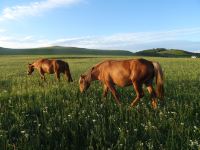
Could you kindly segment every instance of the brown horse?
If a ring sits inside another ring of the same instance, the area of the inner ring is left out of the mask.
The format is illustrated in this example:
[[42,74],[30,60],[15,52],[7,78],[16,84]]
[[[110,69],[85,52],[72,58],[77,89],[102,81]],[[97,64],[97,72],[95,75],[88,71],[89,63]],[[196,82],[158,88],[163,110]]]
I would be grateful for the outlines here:
[[56,60],[44,59],[41,59],[37,60],[31,64],[28,64],[28,70],[27,74],[30,75],[31,75],[35,68],[36,69],[39,71],[41,78],[42,79],[45,81],[46,81],[44,74],[47,73],[51,74],[55,74],[58,81],[59,79],[60,81],[60,73],[64,73],[68,81],[69,82],[73,82],[70,72],[69,66],[68,63],[61,60]]
[[[139,100],[144,96],[144,91],[143,93],[142,85],[145,84],[149,93],[150,93],[153,108],[157,108],[157,98],[163,99],[164,95],[164,90],[163,73],[160,64],[156,62],[152,62],[144,59],[132,59],[130,60],[110,60],[104,61],[96,65],[89,70],[86,75],[81,75],[81,76],[79,80],[80,90],[82,92],[88,89],[92,81],[97,80],[101,81],[103,84],[104,89],[103,94],[104,98],[107,94],[108,90],[111,91],[112,94],[117,103],[117,104],[121,105],[120,104],[119,96],[115,88],[115,85],[122,87],[133,85],[134,89],[136,93],[136,97],[131,104],[132,107],[136,105]],[[152,85],[154,77],[156,78],[156,85],[157,87],[155,92],[154,89]]]

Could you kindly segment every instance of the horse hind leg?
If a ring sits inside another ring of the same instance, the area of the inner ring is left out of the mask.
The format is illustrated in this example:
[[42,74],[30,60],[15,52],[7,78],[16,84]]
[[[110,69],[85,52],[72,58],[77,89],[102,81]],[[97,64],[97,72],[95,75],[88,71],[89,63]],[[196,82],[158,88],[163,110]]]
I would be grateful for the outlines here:
[[145,95],[144,94],[142,87],[142,84],[141,84],[137,82],[133,82],[133,86],[136,93],[136,97],[131,104],[131,107],[137,106],[136,105],[140,99],[141,98]]
[[65,71],[66,80],[69,82],[73,82],[73,80],[69,71]]
[[59,81],[60,81],[60,73],[59,72],[55,72],[56,79]]
[[152,85],[153,84],[149,84],[148,86],[147,84],[147,89],[149,93],[150,94],[152,107],[155,109],[157,108],[157,103],[156,94],[154,89]]

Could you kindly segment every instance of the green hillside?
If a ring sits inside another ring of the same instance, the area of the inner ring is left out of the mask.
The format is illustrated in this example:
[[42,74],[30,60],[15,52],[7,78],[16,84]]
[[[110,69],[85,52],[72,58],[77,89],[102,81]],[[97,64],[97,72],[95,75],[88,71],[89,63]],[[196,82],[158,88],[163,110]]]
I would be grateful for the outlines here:
[[133,55],[133,53],[129,51],[119,50],[106,50],[88,49],[82,48],[70,47],[66,47],[55,46],[51,47],[36,48],[24,49],[16,49],[0,48],[0,55],[46,55],[44,54],[53,55],[65,54],[68,55],[113,55],[128,56]]
[[135,53],[135,55],[142,56],[152,56],[156,57],[154,56],[161,57],[188,57],[195,56],[199,57],[200,55],[200,53],[194,53],[183,50],[173,49],[157,48],[155,49],[151,49],[140,51]]
[[170,49],[161,48],[151,49],[145,50],[134,53],[126,50],[107,50],[89,49],[83,48],[69,47],[54,46],[50,47],[35,48],[23,49],[14,49],[4,48],[0,47],[0,55],[99,55],[126,56],[143,56],[162,57],[188,57],[195,56],[200,57],[200,53],[195,53],[184,51],[186,50]]

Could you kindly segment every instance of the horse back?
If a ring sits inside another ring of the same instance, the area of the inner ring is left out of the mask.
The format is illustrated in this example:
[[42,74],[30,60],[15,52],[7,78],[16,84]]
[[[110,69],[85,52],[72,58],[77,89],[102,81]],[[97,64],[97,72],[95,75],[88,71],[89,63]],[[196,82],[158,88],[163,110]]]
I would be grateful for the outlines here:
[[45,73],[47,73],[51,74],[56,72],[60,72],[64,73],[67,68],[68,64],[65,62],[61,60],[47,59],[40,59],[35,62],[34,63],[34,64],[36,68],[41,70]]
[[61,60],[54,60],[55,69],[59,72],[60,72],[64,73],[68,68],[69,70],[68,63]]
[[137,59],[133,60],[130,62],[132,74],[132,79],[133,81],[146,82],[149,80],[153,79],[154,75],[154,67],[151,61],[150,61],[143,59]]
[[148,80],[152,79],[154,75],[154,68],[152,62],[144,59],[131,59],[129,60],[111,60],[105,61],[98,66],[100,71],[101,79],[102,80],[106,80],[115,83],[115,84],[123,87],[124,86],[132,84],[132,82],[136,81],[141,82],[145,82]]

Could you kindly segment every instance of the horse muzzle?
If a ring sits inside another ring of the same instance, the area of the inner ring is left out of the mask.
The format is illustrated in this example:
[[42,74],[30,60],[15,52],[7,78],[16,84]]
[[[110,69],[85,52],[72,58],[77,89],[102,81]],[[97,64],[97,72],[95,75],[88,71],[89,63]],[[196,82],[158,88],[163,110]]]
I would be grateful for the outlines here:
[[79,90],[81,91],[79,92],[84,93],[84,90],[82,89]]

